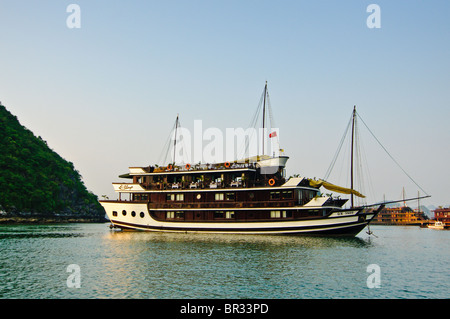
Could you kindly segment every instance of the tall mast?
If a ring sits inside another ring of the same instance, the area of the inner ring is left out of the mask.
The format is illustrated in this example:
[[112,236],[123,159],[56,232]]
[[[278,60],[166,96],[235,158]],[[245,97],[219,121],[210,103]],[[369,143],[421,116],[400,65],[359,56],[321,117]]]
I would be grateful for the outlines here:
[[417,197],[418,203],[418,207],[417,212],[420,213],[420,191],[418,191],[418,197],[417,195],[418,199]]
[[266,132],[265,131],[265,107],[266,103],[267,87],[267,81],[266,81],[264,90],[263,107],[263,127],[262,150],[262,155],[264,155],[264,151],[265,137]]
[[404,206],[405,207],[406,206],[405,195],[405,189],[403,186],[402,191],[402,195]]
[[[356,110],[356,105],[355,105],[353,110],[352,121],[352,130],[351,149],[351,190],[355,189],[354,188],[353,181],[353,164],[354,154],[353,156],[354,150],[354,138],[355,128]],[[353,209],[354,205],[354,196],[352,192],[351,194],[351,206]]]
[[175,160],[176,150],[176,146],[177,130],[179,118],[179,114],[177,114],[176,122],[175,124],[175,128],[174,145],[174,152],[173,161],[173,165],[175,165]]

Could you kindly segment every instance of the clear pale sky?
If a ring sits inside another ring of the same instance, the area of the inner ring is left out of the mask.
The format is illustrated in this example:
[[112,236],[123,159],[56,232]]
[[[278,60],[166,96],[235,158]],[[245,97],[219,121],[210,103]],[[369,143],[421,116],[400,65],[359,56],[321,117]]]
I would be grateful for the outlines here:
[[[111,182],[120,181],[118,175],[127,172],[129,166],[144,166],[157,163],[178,112],[183,126],[192,127],[195,120],[202,119],[204,128],[247,127],[258,104],[264,85],[267,80],[276,125],[279,129],[281,146],[290,157],[287,173],[310,177],[323,177],[333,157],[355,104],[358,113],[383,145],[407,173],[432,197],[420,204],[450,205],[450,4],[449,0],[411,1],[272,1],[257,0],[111,1],[42,1],[0,0],[0,100],[21,122],[79,170],[87,187],[100,197],[103,193],[114,199]],[[372,191],[367,193],[369,202],[401,198],[403,186],[407,197],[415,197],[419,190],[389,158],[369,134],[365,135],[364,153],[369,165]],[[70,14],[65,10],[72,3],[80,6],[81,28],[68,28],[66,21]],[[370,14],[366,9],[372,3],[379,5],[381,28],[368,28],[366,21]],[[337,178],[346,174],[339,171],[328,180],[340,185],[346,184]],[[360,123],[361,133],[366,128]]]

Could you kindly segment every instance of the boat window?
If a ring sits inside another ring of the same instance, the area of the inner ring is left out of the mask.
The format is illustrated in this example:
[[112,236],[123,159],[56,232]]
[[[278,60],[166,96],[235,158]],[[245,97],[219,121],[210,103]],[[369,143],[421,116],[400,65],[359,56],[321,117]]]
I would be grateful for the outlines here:
[[228,219],[230,219],[234,218],[234,211],[226,211],[226,216],[224,216]]
[[224,200],[224,194],[222,193],[215,193],[215,199],[216,201],[220,200]]
[[309,213],[310,216],[321,216],[322,214],[322,210],[311,210]]
[[273,218],[291,218],[292,216],[292,212],[290,211],[271,211],[270,217]]
[[148,200],[148,194],[144,194],[137,193],[133,194],[133,199],[136,201],[144,201]]
[[279,211],[271,211],[270,216],[272,218],[280,218],[281,216],[281,212]]
[[132,211],[131,214],[132,217],[135,217],[136,216],[136,212],[134,211]]
[[173,211],[169,211],[167,212],[166,213],[166,219],[174,219],[175,217],[175,212]]
[[184,194],[166,194],[166,201],[184,201]]
[[140,217],[143,218],[144,218],[145,215],[144,212],[140,212]]
[[302,204],[303,202],[303,191],[299,190],[298,191],[298,203]]
[[177,211],[175,214],[175,218],[178,219],[184,219],[184,212],[181,211]]
[[293,196],[293,192],[291,191],[283,191],[281,194],[282,199],[291,199]]
[[235,212],[233,211],[214,211],[214,218],[221,219],[225,218],[226,219],[234,219],[235,217]]
[[304,204],[308,202],[314,198],[318,193],[317,191],[307,190],[298,190],[298,201],[300,204]]
[[222,211],[214,211],[214,218],[224,218],[224,212]]
[[117,211],[113,211],[112,214],[115,218],[118,214]]
[[230,201],[234,201],[235,199],[235,193],[226,193],[226,200]]
[[122,213],[123,216],[126,216],[127,213],[126,210],[123,210]]
[[270,192],[270,198],[271,200],[275,200],[280,199],[280,192]]
[[182,211],[170,211],[166,212],[166,219],[184,219],[184,212]]
[[283,218],[292,218],[292,211],[283,211]]

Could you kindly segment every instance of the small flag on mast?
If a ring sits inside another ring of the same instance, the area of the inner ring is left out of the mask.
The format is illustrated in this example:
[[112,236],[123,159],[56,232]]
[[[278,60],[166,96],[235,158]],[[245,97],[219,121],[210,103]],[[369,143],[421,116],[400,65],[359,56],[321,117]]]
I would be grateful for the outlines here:
[[269,134],[269,138],[276,137],[277,135],[276,131],[273,132]]

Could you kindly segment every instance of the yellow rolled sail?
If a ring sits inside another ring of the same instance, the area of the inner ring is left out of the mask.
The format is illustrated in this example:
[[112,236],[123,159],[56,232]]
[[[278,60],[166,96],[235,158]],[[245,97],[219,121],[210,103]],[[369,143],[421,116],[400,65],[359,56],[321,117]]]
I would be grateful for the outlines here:
[[331,191],[332,191],[344,194],[353,194],[359,197],[364,198],[365,198],[365,196],[357,191],[332,184],[323,180],[317,180],[319,181],[313,180],[309,180],[310,186],[317,188],[321,187],[322,186]]

